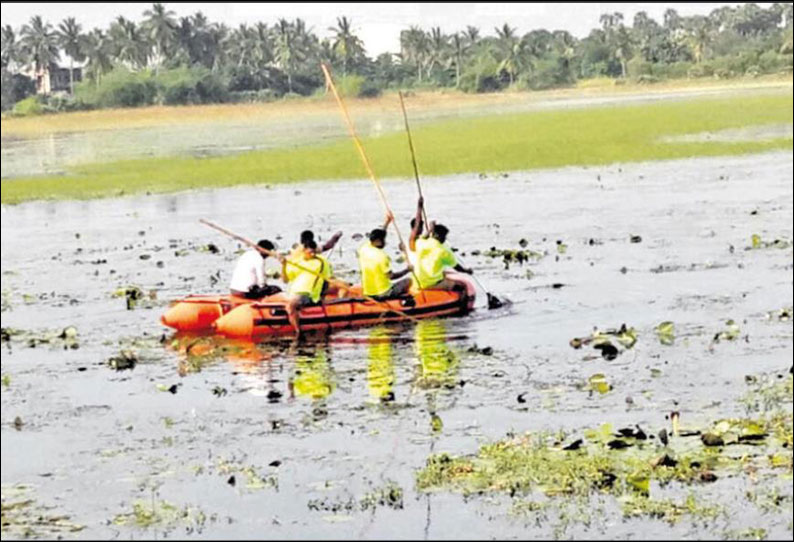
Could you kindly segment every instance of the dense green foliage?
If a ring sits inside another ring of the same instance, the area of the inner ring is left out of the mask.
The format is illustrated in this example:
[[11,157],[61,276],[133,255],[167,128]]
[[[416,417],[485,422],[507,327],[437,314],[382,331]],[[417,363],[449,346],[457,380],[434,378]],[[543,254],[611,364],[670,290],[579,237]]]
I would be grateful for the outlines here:
[[[793,114],[791,95],[779,92],[772,94],[662,102],[627,106],[557,110],[463,118],[423,124],[416,127],[413,134],[417,148],[427,150],[421,156],[422,173],[436,175],[471,172],[490,172],[674,158],[735,154],[792,148],[791,138],[733,142],[665,142],[664,137],[749,126],[790,122]],[[147,158],[73,167],[67,174],[3,180],[2,203],[14,203],[35,199],[87,198],[259,183],[278,183],[317,179],[363,178],[365,173],[350,141],[343,139],[325,144],[251,152],[236,155],[204,158],[178,157]],[[411,162],[403,133],[392,133],[363,140],[375,171],[384,177],[412,178]],[[499,182],[488,178],[485,183]]]
[[1,94],[2,104],[2,110],[4,111],[13,107],[15,103],[26,98],[35,92],[35,83],[29,78],[20,74],[12,74],[4,69],[2,72],[2,90]]
[[[17,32],[9,26],[2,28],[2,66],[4,74],[51,65],[63,54],[71,63],[86,61],[86,74],[96,90],[76,89],[76,104],[83,107],[161,103],[194,103],[267,100],[292,94],[309,95],[325,88],[319,62],[328,62],[341,77],[360,76],[359,96],[375,96],[384,88],[420,88],[455,87],[470,92],[498,91],[512,86],[521,89],[542,89],[573,85],[578,79],[596,77],[628,78],[647,83],[669,78],[753,76],[764,73],[792,72],[792,3],[776,3],[765,9],[753,3],[715,8],[708,16],[683,17],[670,8],[659,23],[643,12],[636,13],[629,27],[621,13],[605,13],[585,39],[577,39],[565,30],[533,30],[523,35],[507,24],[495,29],[495,35],[483,36],[475,26],[450,35],[434,27],[428,31],[415,25],[401,32],[399,53],[385,53],[371,60],[348,18],[340,16],[330,38],[322,39],[299,19],[232,27],[210,22],[201,12],[182,18],[156,2],[139,23],[119,16],[107,30],[95,29],[85,34],[73,17],[65,20],[55,29],[37,16]],[[3,76],[3,110],[12,106],[11,91],[6,92],[7,76]]]
[[147,70],[136,72],[119,69],[112,71],[98,85],[91,81],[85,81],[76,85],[75,101],[90,107],[130,107],[154,104],[164,105],[212,103],[226,101],[228,94],[227,86],[222,79],[205,68],[199,67],[193,68],[182,67],[155,73]]

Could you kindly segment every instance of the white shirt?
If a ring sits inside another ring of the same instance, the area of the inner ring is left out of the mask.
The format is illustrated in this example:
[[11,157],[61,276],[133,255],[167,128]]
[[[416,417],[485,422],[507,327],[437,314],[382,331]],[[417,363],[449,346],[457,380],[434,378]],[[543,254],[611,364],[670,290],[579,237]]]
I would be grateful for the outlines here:
[[265,261],[257,250],[247,250],[239,259],[237,263],[231,279],[230,288],[242,292],[248,292],[251,287],[255,285],[262,287],[265,285]]

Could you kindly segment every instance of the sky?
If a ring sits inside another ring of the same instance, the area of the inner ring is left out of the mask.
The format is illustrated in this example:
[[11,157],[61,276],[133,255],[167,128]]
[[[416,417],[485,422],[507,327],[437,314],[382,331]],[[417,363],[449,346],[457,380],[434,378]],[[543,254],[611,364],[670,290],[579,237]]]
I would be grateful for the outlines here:
[[[271,25],[279,18],[302,18],[312,30],[322,38],[332,35],[328,27],[335,25],[336,17],[344,15],[352,20],[354,32],[363,40],[367,53],[372,57],[384,52],[399,52],[399,32],[414,24],[426,29],[439,25],[444,33],[453,33],[471,25],[479,27],[482,35],[492,35],[495,27],[507,22],[522,34],[534,29],[566,30],[578,38],[585,37],[591,29],[599,25],[599,17],[602,13],[621,11],[627,23],[631,23],[635,12],[644,11],[661,23],[665,9],[673,8],[683,15],[706,14],[723,5],[737,6],[741,3],[682,2],[678,3],[391,3],[193,3],[165,2],[166,7],[182,17],[202,10],[211,22],[223,22],[230,26],[261,21]],[[19,28],[34,15],[40,15],[55,26],[64,18],[72,16],[86,29],[96,27],[107,28],[112,20],[119,15],[138,21],[142,19],[142,12],[152,5],[148,3],[40,3],[2,2],[0,16],[1,24]],[[757,3],[764,8],[772,3]]]

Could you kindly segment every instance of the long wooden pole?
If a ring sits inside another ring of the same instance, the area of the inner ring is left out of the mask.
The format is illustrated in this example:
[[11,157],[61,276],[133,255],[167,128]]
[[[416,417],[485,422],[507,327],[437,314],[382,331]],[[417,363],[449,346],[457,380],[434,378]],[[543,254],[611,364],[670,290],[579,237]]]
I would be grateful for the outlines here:
[[[261,253],[282,261],[286,258],[277,252],[262,248],[254,242],[208,220],[201,218],[200,222],[255,249]],[[332,278],[326,279],[316,272],[296,262],[288,260],[288,264],[317,277],[323,278],[330,284],[347,289],[351,288],[351,285],[337,279]],[[361,297],[368,301],[378,304],[397,314],[418,323],[418,319],[406,313],[392,307],[385,302],[377,300],[361,293]]]
[[[412,140],[402,93],[398,91],[408,139],[417,186],[421,198],[422,193],[417,164],[415,156],[415,150],[413,146]],[[489,292],[480,281],[477,277],[472,274],[474,280],[486,294],[488,302],[489,309],[501,307],[503,303],[499,298]],[[429,229],[425,207],[423,206],[422,210],[425,223],[427,228]],[[456,258],[460,259],[458,255]]]
[[[384,208],[389,215],[394,216],[386,198],[384,191],[372,168],[368,158],[360,141],[356,133],[355,128],[345,105],[337,91],[329,70],[327,66],[323,63],[321,66],[325,76],[327,84],[331,89],[340,108],[355,147],[358,151],[367,172],[370,178],[374,183],[379,195]],[[410,265],[410,259],[407,252],[407,247],[402,236],[399,228],[395,218],[392,222],[406,260]],[[415,279],[417,284],[420,284],[413,270],[411,272]]]
[[[402,92],[398,91],[399,98],[403,115],[412,162],[418,191],[420,197],[423,198],[423,195],[419,176],[415,150],[413,144],[409,125]],[[429,228],[429,224],[425,207],[423,205],[422,209],[422,213],[426,228]]]

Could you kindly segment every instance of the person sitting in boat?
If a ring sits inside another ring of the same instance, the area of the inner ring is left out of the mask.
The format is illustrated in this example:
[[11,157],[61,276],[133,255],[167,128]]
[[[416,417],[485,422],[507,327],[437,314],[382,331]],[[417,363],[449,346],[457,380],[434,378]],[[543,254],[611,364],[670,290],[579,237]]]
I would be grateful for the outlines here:
[[[275,285],[266,285],[265,268],[266,253],[251,248],[239,258],[233,273],[230,285],[231,294],[249,299],[259,299],[280,292],[281,288]],[[271,252],[275,247],[271,241],[262,239],[256,244],[261,248]]]
[[286,308],[289,321],[296,330],[296,336],[300,336],[299,319],[299,312],[302,308],[319,303],[325,290],[332,273],[331,265],[326,258],[317,253],[317,246],[315,241],[307,238],[301,254],[294,258],[291,256],[282,260],[282,276],[288,284],[288,299]]
[[414,272],[413,286],[417,289],[450,290],[460,289],[461,284],[444,276],[445,269],[452,268],[457,271],[468,274],[473,274],[473,270],[462,266],[457,261],[452,251],[445,243],[449,230],[444,225],[431,222],[429,226],[429,235],[425,237],[419,237],[415,242],[416,254],[415,258],[417,263]]
[[[305,247],[312,242],[316,248],[315,236],[313,231],[309,230],[303,230],[300,235],[300,241],[294,245],[287,258],[297,262],[307,257]],[[327,252],[333,249],[343,234],[341,231],[338,231],[321,247],[314,252],[319,253]],[[324,286],[323,295],[335,295],[339,297],[344,297],[347,293],[347,291],[331,285],[326,282]]]
[[363,294],[378,300],[384,300],[399,297],[407,293],[410,287],[411,281],[409,277],[404,276],[411,272],[410,264],[405,270],[395,272],[391,271],[391,260],[384,250],[388,226],[394,217],[389,213],[382,228],[373,229],[369,235],[369,240],[360,246],[357,253],[361,270],[362,290]]
[[[309,230],[304,230],[300,236],[300,242],[294,245],[290,255],[293,259],[302,257],[302,255],[304,248],[308,242],[315,242],[315,236],[313,231]],[[320,248],[319,252],[322,253],[332,250],[342,236],[342,232],[338,231]]]

